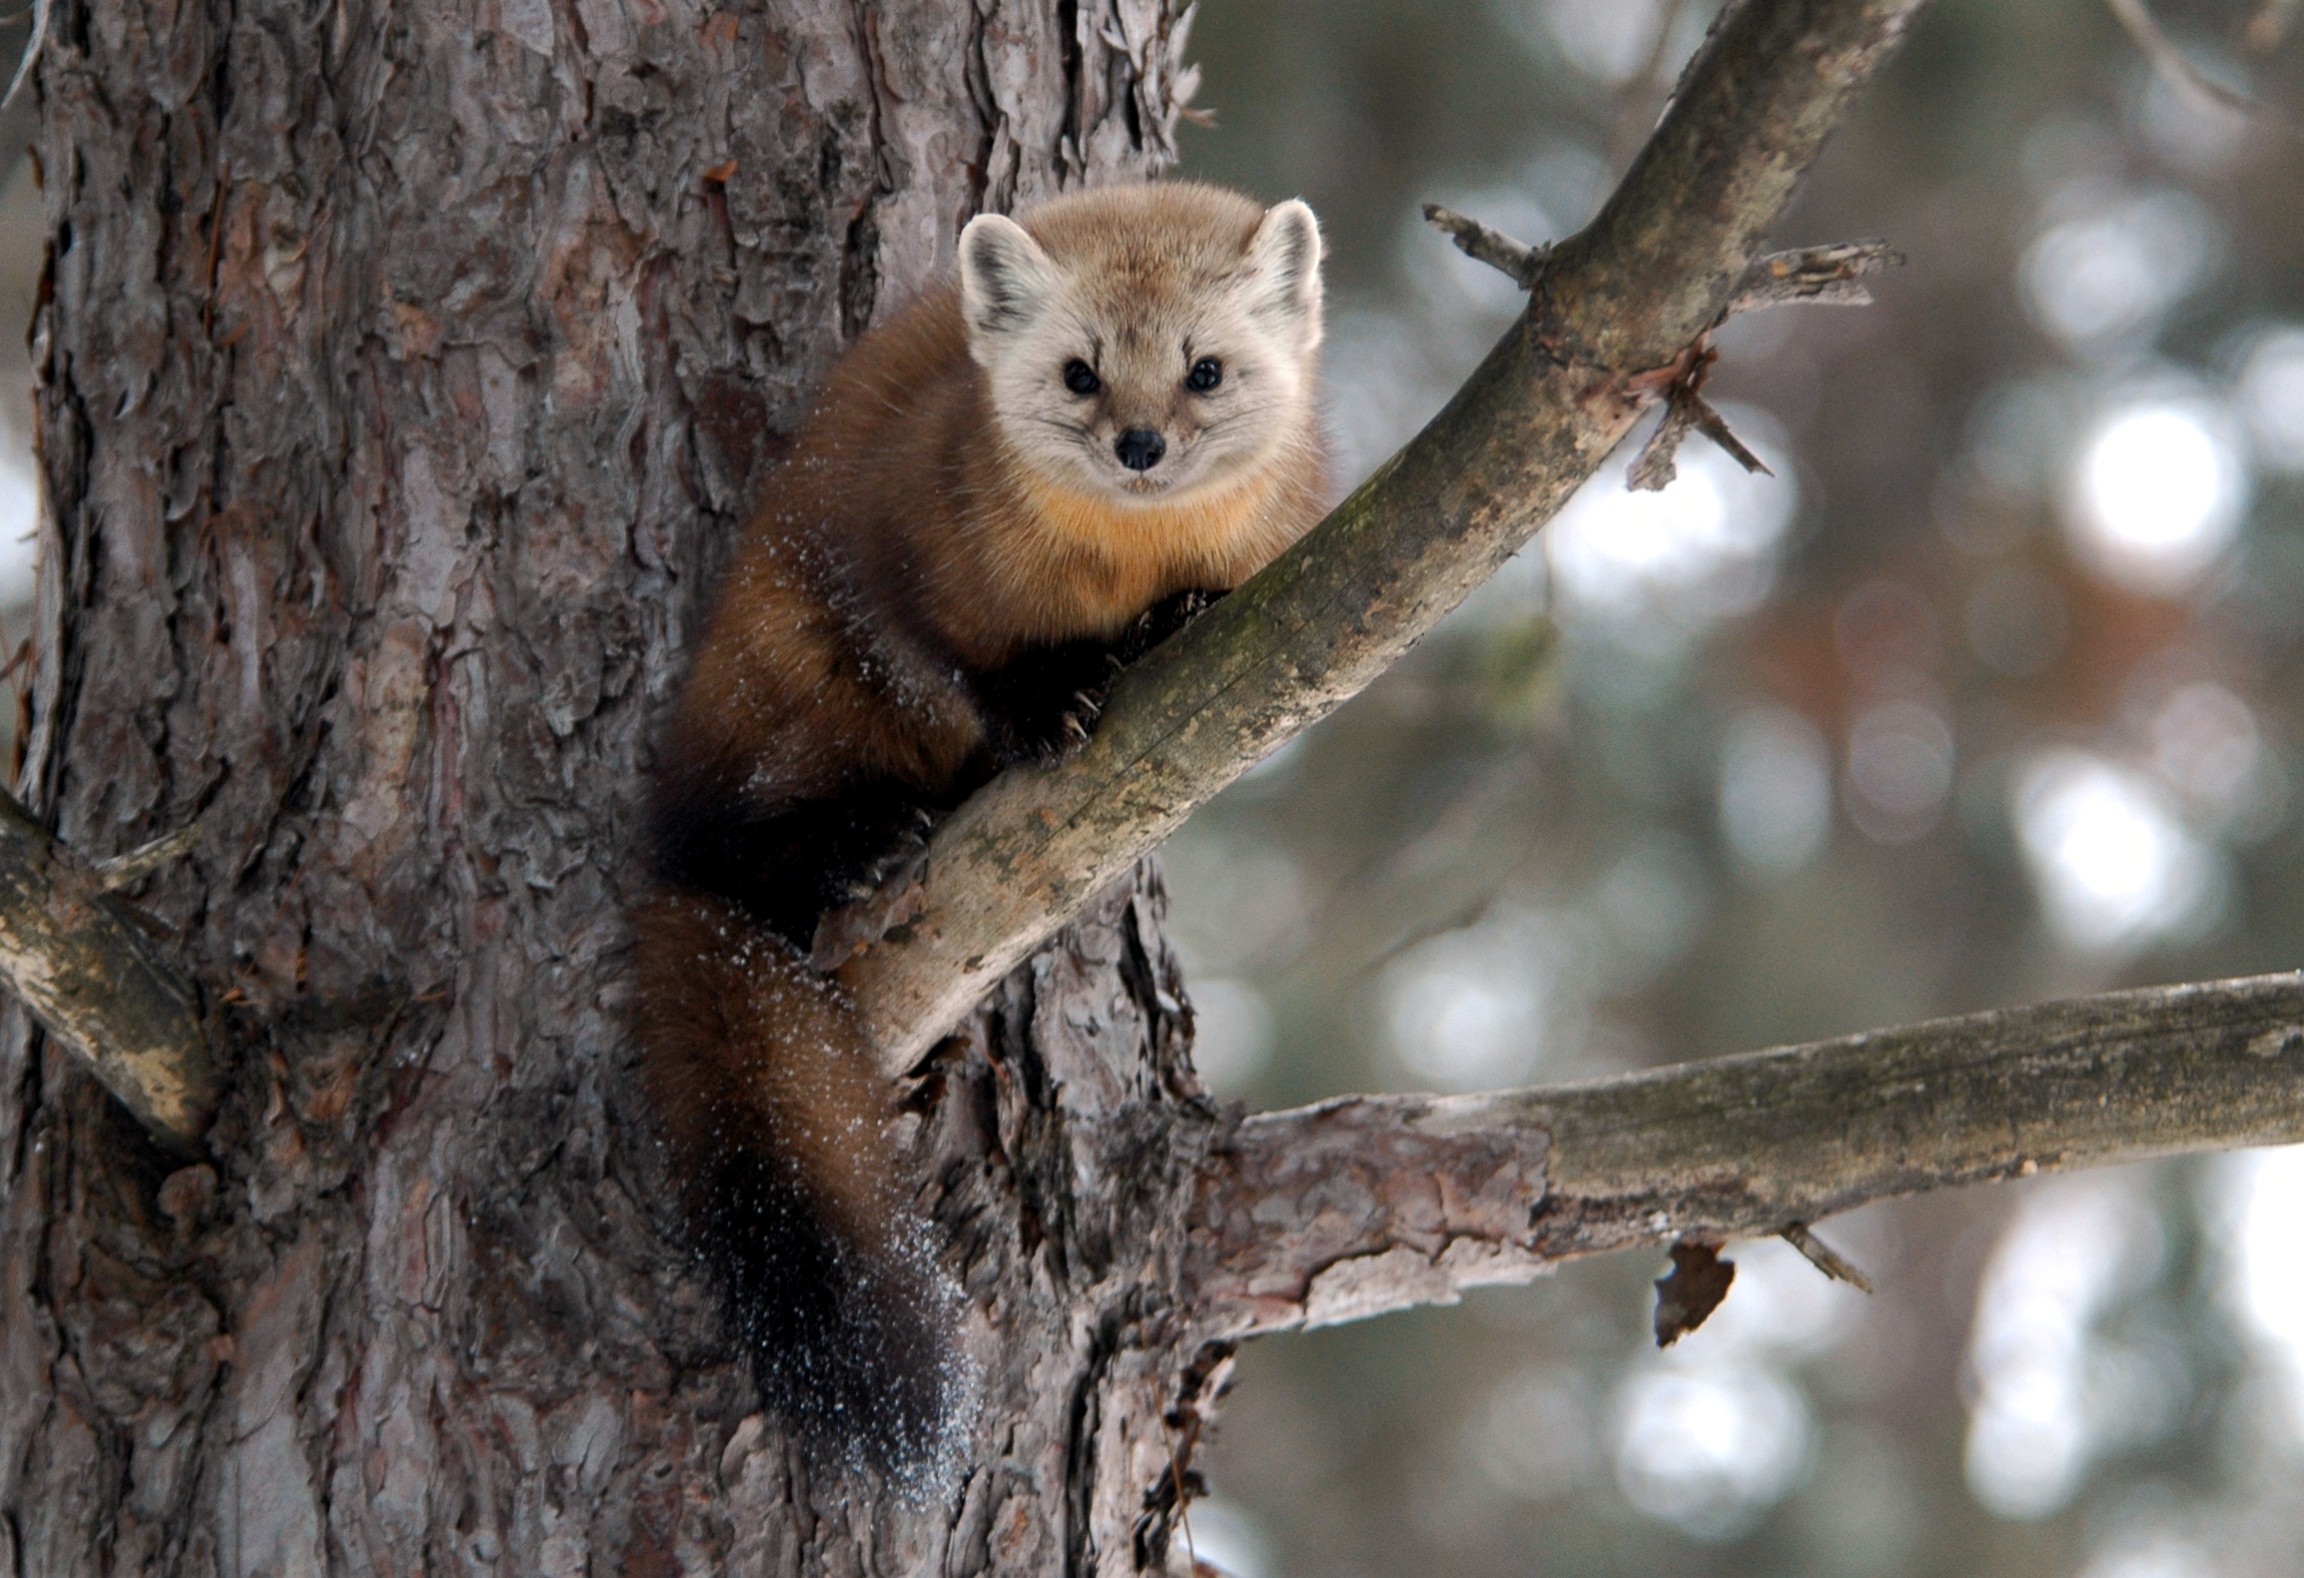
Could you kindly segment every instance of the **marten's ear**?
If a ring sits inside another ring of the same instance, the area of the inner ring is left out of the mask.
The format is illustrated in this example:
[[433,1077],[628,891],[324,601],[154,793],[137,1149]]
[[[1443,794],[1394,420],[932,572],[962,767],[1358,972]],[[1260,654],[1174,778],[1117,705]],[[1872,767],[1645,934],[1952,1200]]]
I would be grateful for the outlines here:
[[1305,350],[1317,345],[1321,335],[1322,285],[1319,270],[1322,248],[1317,222],[1312,210],[1302,200],[1292,199],[1269,208],[1249,244],[1248,256],[1254,275],[1254,311],[1284,330],[1297,335]]
[[1043,250],[1022,227],[1006,217],[988,214],[973,218],[960,233],[959,256],[963,310],[972,349],[980,354],[987,341],[1028,328],[1048,306],[1059,286],[1056,268]]

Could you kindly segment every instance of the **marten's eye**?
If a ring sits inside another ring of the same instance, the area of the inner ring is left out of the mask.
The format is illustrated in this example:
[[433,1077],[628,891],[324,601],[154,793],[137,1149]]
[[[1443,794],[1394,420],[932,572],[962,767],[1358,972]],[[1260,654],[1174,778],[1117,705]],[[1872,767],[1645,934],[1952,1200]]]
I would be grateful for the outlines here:
[[1214,390],[1222,382],[1223,370],[1220,360],[1212,357],[1205,357],[1196,361],[1189,371],[1186,382],[1188,388],[1197,393],[1204,393]]
[[1101,382],[1095,371],[1086,362],[1076,359],[1066,363],[1063,375],[1066,388],[1077,396],[1086,396],[1094,394],[1101,388]]

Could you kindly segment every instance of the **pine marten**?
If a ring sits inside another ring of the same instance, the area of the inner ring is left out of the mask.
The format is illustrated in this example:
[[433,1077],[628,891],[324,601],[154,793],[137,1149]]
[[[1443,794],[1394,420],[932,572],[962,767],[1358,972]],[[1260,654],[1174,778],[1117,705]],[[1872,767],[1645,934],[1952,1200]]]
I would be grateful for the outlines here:
[[1319,230],[1301,201],[1270,207],[1206,185],[1171,183],[1061,197],[1016,220],[982,215],[961,233],[958,278],[860,340],[833,375],[763,498],[721,590],[658,756],[652,818],[657,893],[638,916],[636,1023],[644,1075],[698,1252],[715,1270],[769,1406],[816,1456],[917,1479],[966,1438],[974,1387],[958,1339],[960,1300],[882,1131],[893,1106],[841,991],[807,962],[819,916],[869,890],[925,823],[1010,763],[1055,761],[1084,739],[1118,656],[1262,567],[1320,516],[1328,494],[1314,378],[1322,329]]

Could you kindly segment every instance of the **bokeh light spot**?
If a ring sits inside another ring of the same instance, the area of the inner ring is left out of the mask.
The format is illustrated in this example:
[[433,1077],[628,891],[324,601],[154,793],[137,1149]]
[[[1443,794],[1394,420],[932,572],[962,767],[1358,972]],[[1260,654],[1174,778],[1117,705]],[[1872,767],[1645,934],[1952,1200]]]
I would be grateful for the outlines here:
[[[1646,648],[1756,606],[1773,583],[1775,559],[1799,499],[1783,450],[1759,436],[1747,442],[1777,476],[1746,474],[1736,462],[1704,440],[1692,440],[1680,450],[1677,479],[1659,492],[1631,491],[1617,466],[1604,467],[1564,507],[1541,538],[1554,584],[1566,602],[1565,614],[1606,621],[1617,638]],[[1741,432],[1769,425],[1758,413],[1730,413]]]
[[37,533],[40,516],[40,491],[32,457],[10,449],[0,452],[0,606],[28,602],[33,596],[37,555]]
[[1616,1401],[1615,1457],[1620,1488],[1635,1508],[1698,1539],[1725,1540],[1740,1535],[1796,1484],[1807,1463],[1812,1424],[1801,1392],[1770,1368],[1753,1364],[1720,1363],[1698,1372],[1666,1367],[1637,1373],[1622,1386]]
[[2304,1446],[2304,1257],[2296,1252],[2297,1223],[2304,1218],[2304,1147],[2292,1146],[2236,1154],[2221,1160],[2215,1179],[2214,1197],[2231,1274],[2227,1296],[2263,1352],[2279,1385],[2273,1412],[2276,1424],[2285,1430],[2292,1444]]
[[2112,412],[2085,440],[2073,474],[2065,514],[2069,537],[2082,559],[2099,572],[2133,590],[2168,594],[2185,588],[2221,556],[2230,543],[2245,505],[2245,475],[2219,423],[2195,404],[2151,402]]
[[1950,725],[1936,708],[1914,699],[1895,699],[1865,709],[1851,726],[1847,772],[1849,813],[1863,832],[1881,843],[1902,843],[1921,836],[1935,823],[1951,788],[1955,761],[1954,739]]
[[1193,1062],[1205,1085],[1219,1097],[1232,1098],[1242,1095],[1269,1062],[1274,1033],[1273,1014],[1261,991],[1245,982],[1220,976],[1196,980],[1190,989],[1194,1012]]
[[1571,1367],[1532,1364],[1508,1375],[1492,1391],[1485,1406],[1474,1415],[1469,1445],[1475,1458],[1503,1490],[1524,1499],[1543,1500],[1565,1493],[1582,1478],[1591,1457],[1592,1422],[1582,1377]]
[[1441,1089],[1466,1090],[1524,1081],[1543,1056],[1556,967],[1541,945],[1515,935],[1520,928],[1486,924],[1436,938],[1410,951],[1385,970],[1383,989],[1392,1047],[1407,1070]]
[[2263,760],[2260,730],[2247,703],[2222,686],[2206,681],[2177,686],[2157,708],[2149,724],[2155,765],[2162,777],[2211,815],[2226,818],[2245,808],[2255,789]]
[[1965,1453],[1968,1484],[1980,1503],[2002,1517],[2024,1520],[2046,1517],[2066,1504],[2099,1445],[2124,1433],[2121,1412],[2139,1402],[2134,1392],[2090,1383],[2105,1378],[2092,1328],[2103,1307],[2156,1275],[2165,1247],[2129,1176],[2097,1174],[2062,1180],[2030,1192],[1993,1251],[1979,1290],[1968,1355],[1976,1389]]
[[2258,462],[2271,469],[2288,473],[2304,472],[2304,327],[2280,324],[2257,337],[2244,358],[2238,385],[2238,407],[2249,428]]
[[2086,210],[2047,229],[2027,251],[2018,270],[2027,305],[2043,330],[2076,349],[2092,348],[2104,342],[2143,337],[2155,331],[2166,311],[2207,280],[2224,250],[2223,230],[2213,211],[2190,193],[2170,190],[2107,198],[2093,182],[2082,182],[2062,195],[2062,206]]
[[1172,1546],[1231,1578],[1267,1578],[1275,1571],[1269,1541],[1261,1523],[1245,1508],[1223,1499],[1201,1498],[1191,1502],[1188,1509],[1189,1528],[1172,1535]]
[[1782,876],[1808,863],[1822,848],[1830,828],[1832,793],[1829,753],[1823,735],[1805,718],[1787,708],[1767,707],[1744,713],[1728,730],[1722,753],[1719,794],[1721,826],[1739,863],[1754,875],[1766,878]]
[[2094,952],[2188,934],[2212,919],[2222,895],[2216,853],[2185,826],[2162,789],[2142,775],[2077,749],[2059,748],[2042,753],[2024,765],[2015,776],[2015,820],[2023,852],[2052,931],[2069,946]]
[[1683,7],[1665,7],[1656,0],[1494,0],[1498,17],[1533,44],[1550,43],[1580,72],[1612,87],[1627,83],[1648,62],[1656,47],[1659,28],[1682,14]]

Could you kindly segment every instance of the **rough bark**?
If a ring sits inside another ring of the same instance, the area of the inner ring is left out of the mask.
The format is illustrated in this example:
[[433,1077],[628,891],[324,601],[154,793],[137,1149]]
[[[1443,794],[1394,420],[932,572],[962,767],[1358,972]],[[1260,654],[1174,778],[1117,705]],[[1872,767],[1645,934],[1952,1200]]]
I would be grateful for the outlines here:
[[656,1210],[665,1193],[629,1090],[618,978],[634,797],[649,731],[746,493],[840,346],[937,272],[964,217],[1083,181],[1140,177],[1165,159],[1179,90],[1178,22],[1162,2],[781,4],[766,12],[658,2],[58,4],[38,70],[53,292],[35,330],[51,504],[24,796],[65,847],[98,858],[199,818],[198,846],[129,894],[204,1001],[228,1092],[201,1165],[170,1158],[13,1009],[0,1064],[0,1571],[210,1573],[1126,1570],[1161,1548],[1158,1518],[1134,1541],[1148,1485],[1172,1483],[1162,1409],[1207,1384],[1161,1342],[1145,1259],[1174,1253],[1136,1214],[1180,1222],[1190,1150],[1145,1150],[1143,1111],[1187,1105],[1155,893],[1126,891],[1014,978],[932,1074],[918,1136],[1001,1369],[976,1466],[951,1505],[911,1507],[809,1472],[754,1407],[746,1368]]

